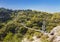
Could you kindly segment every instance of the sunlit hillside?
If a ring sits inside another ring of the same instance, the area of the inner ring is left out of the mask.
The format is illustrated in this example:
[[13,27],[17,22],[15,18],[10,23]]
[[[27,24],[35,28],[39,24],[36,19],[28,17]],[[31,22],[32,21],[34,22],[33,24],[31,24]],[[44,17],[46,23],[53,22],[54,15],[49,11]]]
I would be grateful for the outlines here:
[[[43,21],[45,21],[45,28],[43,29],[46,29],[42,31],[46,31],[48,33],[55,27],[59,25],[60,25],[60,13],[51,13],[38,11],[30,10],[31,9],[25,10],[14,10],[2,8],[0,8],[0,41],[3,42],[22,42],[22,39],[26,37],[31,40],[34,40],[31,38],[35,35],[39,37],[38,38],[40,37],[43,38],[42,40],[46,39],[47,37],[42,34],[42,33],[38,31],[34,31],[37,30],[42,30]],[[24,25],[21,25],[22,22]],[[32,29],[36,29],[34,30],[30,30]],[[24,27],[25,24],[26,27]],[[31,28],[31,29],[27,29],[30,28]],[[26,28],[27,27],[29,28]],[[57,29],[58,29],[58,28],[57,27]]]

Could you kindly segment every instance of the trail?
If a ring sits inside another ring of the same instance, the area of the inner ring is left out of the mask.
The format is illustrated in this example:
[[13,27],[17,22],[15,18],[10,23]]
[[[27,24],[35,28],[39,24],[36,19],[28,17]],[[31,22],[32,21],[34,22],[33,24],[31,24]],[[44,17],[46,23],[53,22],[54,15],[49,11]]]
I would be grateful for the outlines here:
[[35,29],[25,26],[25,24],[21,23],[20,22],[21,25],[28,29],[32,30],[43,33],[44,34],[50,34],[44,31]]

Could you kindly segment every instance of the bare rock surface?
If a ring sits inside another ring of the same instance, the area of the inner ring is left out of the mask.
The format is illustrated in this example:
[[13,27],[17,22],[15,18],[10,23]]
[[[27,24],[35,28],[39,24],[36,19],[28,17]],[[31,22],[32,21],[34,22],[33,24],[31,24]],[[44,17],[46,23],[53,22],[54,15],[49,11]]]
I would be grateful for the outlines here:
[[58,27],[53,28],[50,33],[49,35],[48,33],[49,39],[50,41],[53,42],[60,42],[60,26],[56,26]]
[[[56,26],[58,27],[53,28],[49,34],[46,34],[50,37],[47,39],[51,41],[49,42],[60,42],[60,26]],[[36,36],[31,37],[34,39],[31,41],[26,38],[23,39],[22,42],[41,42],[43,41],[39,39],[41,38],[37,38]]]

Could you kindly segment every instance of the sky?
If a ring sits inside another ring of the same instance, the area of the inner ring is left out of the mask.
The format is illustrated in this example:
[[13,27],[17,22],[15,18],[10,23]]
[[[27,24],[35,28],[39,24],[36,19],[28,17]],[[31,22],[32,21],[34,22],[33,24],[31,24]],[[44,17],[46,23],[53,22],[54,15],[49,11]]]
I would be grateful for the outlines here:
[[21,9],[30,9],[39,11],[50,12],[60,12],[60,0],[0,0],[0,7],[2,7],[10,9],[18,9],[16,10]]

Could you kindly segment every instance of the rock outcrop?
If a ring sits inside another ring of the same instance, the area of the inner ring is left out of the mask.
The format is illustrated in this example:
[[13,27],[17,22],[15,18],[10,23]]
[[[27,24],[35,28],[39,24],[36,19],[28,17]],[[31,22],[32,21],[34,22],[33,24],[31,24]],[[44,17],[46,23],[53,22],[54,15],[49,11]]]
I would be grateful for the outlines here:
[[60,42],[60,26],[56,26],[58,27],[53,28],[50,33],[49,35],[48,33],[49,39],[50,41],[53,42]]
[[[58,27],[53,28],[50,33],[46,34],[46,36],[48,36],[47,40],[49,40],[51,42],[60,42],[60,26],[56,26]],[[26,38],[23,39],[22,42],[42,42],[41,38],[37,38],[36,36],[31,37],[34,39],[31,41],[30,41]]]

